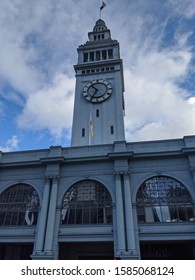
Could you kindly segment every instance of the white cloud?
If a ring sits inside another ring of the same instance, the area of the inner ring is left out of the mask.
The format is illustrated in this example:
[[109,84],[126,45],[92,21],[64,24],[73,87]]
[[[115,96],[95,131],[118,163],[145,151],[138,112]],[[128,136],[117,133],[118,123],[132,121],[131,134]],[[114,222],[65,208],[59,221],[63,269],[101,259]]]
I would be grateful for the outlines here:
[[179,82],[183,80],[188,74],[189,69],[192,56],[189,51],[181,51],[175,49],[175,51],[169,50],[158,52],[144,53],[144,56],[139,56],[138,60],[134,61],[134,68],[131,70],[126,68],[125,72],[126,88],[125,98],[126,102],[126,135],[128,141],[134,141],[160,139],[182,137],[189,134],[195,133],[195,105],[188,92],[180,87]]
[[134,73],[139,77],[143,77],[146,81],[150,82],[152,81],[156,83],[165,83],[168,81],[176,82],[185,77],[187,73],[189,68],[189,64],[192,58],[192,56],[190,52],[183,50],[179,50],[173,49],[175,50],[167,50],[156,52],[151,50],[146,53],[140,54],[138,60],[133,64],[137,63],[134,67]]
[[171,10],[172,10],[176,13],[181,16],[185,16],[187,18],[192,18],[195,14],[195,0],[184,0],[186,1],[180,0],[171,0],[169,4],[171,6]]
[[10,139],[7,140],[5,146],[0,146],[0,151],[6,152],[13,151],[18,149],[19,140],[17,136],[16,135],[12,135]]
[[75,79],[62,74],[58,74],[54,79],[53,83],[49,85],[43,89],[36,92],[30,95],[23,110],[22,114],[18,117],[17,122],[20,128],[31,130],[49,130],[53,136],[57,139],[61,139],[63,129],[71,127],[72,121],[73,97]]

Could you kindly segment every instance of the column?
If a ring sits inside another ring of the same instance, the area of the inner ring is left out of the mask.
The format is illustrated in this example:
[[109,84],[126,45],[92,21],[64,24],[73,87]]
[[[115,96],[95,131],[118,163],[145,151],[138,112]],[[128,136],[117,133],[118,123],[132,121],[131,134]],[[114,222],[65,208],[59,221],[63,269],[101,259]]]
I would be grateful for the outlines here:
[[191,168],[192,175],[194,183],[195,185],[195,168]]
[[121,178],[120,174],[116,174],[115,177],[116,196],[116,212],[117,230],[117,244],[118,242],[117,254],[119,255],[125,251],[126,251],[125,237],[124,222],[123,202],[121,179]]
[[135,235],[134,224],[133,215],[132,202],[130,188],[129,175],[130,174],[126,173],[123,178],[124,178],[124,194],[125,206],[125,210],[126,216],[125,214],[126,220],[126,230],[127,248],[128,250],[131,255],[135,254],[136,250],[135,239]]
[[47,222],[46,234],[44,250],[46,254],[52,258],[53,255],[52,250],[53,243],[54,229],[55,223],[56,209],[57,201],[58,183],[58,178],[56,175],[52,180],[52,184],[50,200],[48,217]]
[[43,195],[41,208],[40,213],[38,228],[37,233],[35,244],[35,254],[36,254],[43,251],[45,234],[46,229],[47,215],[49,202],[50,188],[50,184],[51,178],[46,176],[44,190]]

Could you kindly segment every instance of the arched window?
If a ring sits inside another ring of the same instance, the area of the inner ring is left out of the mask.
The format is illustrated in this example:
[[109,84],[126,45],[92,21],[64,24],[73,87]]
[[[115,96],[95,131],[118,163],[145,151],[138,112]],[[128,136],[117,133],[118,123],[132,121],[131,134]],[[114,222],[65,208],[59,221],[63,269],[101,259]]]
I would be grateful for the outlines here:
[[172,178],[164,176],[159,176],[148,179],[144,182],[140,187],[137,194],[137,205],[138,221],[139,223],[158,222],[173,222],[194,221],[195,217],[194,206],[190,194],[186,188],[186,187],[176,180]]
[[62,208],[62,221],[61,219],[62,224],[108,224],[112,223],[112,200],[110,195],[107,189],[100,183],[96,181],[90,180],[85,180],[80,182],[79,182],[72,186],[66,193],[63,199]]
[[38,194],[35,189],[31,186],[26,184],[18,184],[7,189],[0,194],[0,226],[23,225],[35,225],[37,222],[38,213],[39,205],[39,199]]

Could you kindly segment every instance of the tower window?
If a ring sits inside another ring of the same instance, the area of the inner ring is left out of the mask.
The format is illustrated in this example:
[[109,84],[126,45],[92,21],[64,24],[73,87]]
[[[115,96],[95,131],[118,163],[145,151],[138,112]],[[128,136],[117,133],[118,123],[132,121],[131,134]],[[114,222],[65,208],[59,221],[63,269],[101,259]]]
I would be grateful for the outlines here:
[[97,109],[96,112],[96,117],[99,117],[99,109]]
[[100,51],[96,51],[96,60],[100,60]]
[[85,137],[85,128],[82,128],[82,137]]
[[113,58],[113,49],[108,49],[108,58],[111,59]]
[[104,34],[102,34],[102,39],[104,39]]
[[114,126],[112,126],[114,125],[110,126],[110,132],[112,136],[114,133]]
[[106,60],[107,56],[106,54],[106,50],[103,50],[102,53],[102,59],[105,60]]
[[90,52],[90,61],[94,61],[94,52]]
[[88,53],[84,53],[83,62],[87,62],[88,60]]
[[94,41],[96,41],[97,37],[96,39],[96,35],[94,35]]

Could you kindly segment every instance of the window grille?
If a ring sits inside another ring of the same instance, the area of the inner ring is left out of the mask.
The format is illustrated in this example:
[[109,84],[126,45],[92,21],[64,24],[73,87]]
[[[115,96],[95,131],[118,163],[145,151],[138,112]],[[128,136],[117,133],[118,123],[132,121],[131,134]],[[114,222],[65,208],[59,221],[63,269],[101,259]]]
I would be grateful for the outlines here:
[[0,226],[24,225],[28,225],[28,226],[37,224],[38,213],[39,207],[39,199],[38,194],[34,188],[29,185],[25,184],[18,184],[5,190],[0,196]]
[[62,224],[112,224],[112,200],[110,195],[108,191],[101,183],[91,180],[85,180],[77,183],[68,190],[65,195],[63,199],[62,208],[62,221],[61,219]]
[[160,222],[176,222],[191,221],[195,221],[195,216],[194,207],[191,196],[186,187],[176,180],[172,178],[164,176],[159,176],[148,179],[144,182],[139,189],[137,195],[137,209],[138,221],[139,223]]

